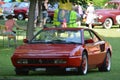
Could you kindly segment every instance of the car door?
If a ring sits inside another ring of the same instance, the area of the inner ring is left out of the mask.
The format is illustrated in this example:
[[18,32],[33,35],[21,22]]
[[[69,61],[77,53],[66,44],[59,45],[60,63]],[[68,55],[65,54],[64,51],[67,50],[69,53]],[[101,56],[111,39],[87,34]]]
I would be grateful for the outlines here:
[[93,65],[91,66],[96,66],[96,64],[100,64],[104,59],[105,51],[105,42],[100,39],[93,31],[89,30],[85,30],[84,32],[84,36],[85,46],[88,52],[88,61],[90,65],[88,66]]

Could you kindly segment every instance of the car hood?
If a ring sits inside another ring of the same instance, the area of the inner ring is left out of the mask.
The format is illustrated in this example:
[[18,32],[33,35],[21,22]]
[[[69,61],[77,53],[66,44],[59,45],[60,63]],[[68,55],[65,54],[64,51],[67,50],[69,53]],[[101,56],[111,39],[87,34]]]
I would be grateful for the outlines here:
[[27,44],[23,45],[19,47],[15,50],[15,54],[18,55],[18,54],[24,56],[22,55],[26,56],[30,55],[28,56],[48,56],[53,55],[51,56],[55,55],[60,56],[62,53],[62,57],[64,54],[64,56],[68,56],[73,54],[80,49],[80,45],[74,44]]
[[103,14],[110,13],[113,12],[118,10],[105,9],[98,9],[94,12],[97,14]]

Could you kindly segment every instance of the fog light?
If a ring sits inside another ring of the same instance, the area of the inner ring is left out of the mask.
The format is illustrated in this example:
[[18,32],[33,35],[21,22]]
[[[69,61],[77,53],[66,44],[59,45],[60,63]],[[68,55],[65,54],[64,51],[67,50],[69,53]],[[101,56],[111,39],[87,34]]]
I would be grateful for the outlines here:
[[18,62],[16,63],[21,64],[28,64],[28,60],[26,59],[20,59],[16,61]]
[[59,60],[55,60],[54,63],[57,64],[64,64],[68,61],[64,60],[63,60],[57,59]]

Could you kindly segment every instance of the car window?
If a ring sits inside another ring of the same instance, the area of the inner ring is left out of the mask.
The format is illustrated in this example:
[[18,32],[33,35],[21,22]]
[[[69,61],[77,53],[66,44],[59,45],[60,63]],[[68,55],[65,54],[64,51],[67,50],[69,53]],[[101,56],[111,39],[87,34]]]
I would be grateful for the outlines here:
[[91,36],[89,31],[84,31],[84,40],[91,39]]
[[106,3],[104,7],[104,8],[109,9],[116,9],[120,6],[119,5],[118,3]]
[[100,39],[99,40],[98,36],[96,36],[94,32],[87,30],[85,30],[84,33],[84,41],[87,40],[88,40],[92,39],[94,43],[95,42],[98,42]]
[[98,42],[99,40],[99,38],[92,32],[91,31],[91,35],[94,42]]
[[72,30],[74,31],[64,30],[44,30],[46,31],[42,31],[33,38],[32,42],[48,42],[61,43],[81,43],[81,32],[78,30],[79,31],[75,30],[76,31]]

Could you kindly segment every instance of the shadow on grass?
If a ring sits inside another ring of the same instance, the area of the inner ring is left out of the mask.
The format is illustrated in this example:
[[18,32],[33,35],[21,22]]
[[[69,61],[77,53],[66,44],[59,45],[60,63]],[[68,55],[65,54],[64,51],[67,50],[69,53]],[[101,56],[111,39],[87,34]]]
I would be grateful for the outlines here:
[[[48,71],[50,72],[42,71],[32,71],[32,73],[31,71],[29,75],[26,76],[39,76],[37,75],[42,76],[80,76],[80,73],[76,71],[66,71],[68,72],[64,71]],[[90,74],[94,74],[101,73],[103,72],[99,72],[98,69],[91,69],[93,70],[88,70],[88,75]],[[105,71],[104,73],[106,73]]]

